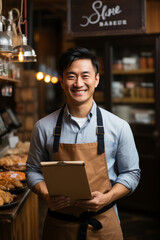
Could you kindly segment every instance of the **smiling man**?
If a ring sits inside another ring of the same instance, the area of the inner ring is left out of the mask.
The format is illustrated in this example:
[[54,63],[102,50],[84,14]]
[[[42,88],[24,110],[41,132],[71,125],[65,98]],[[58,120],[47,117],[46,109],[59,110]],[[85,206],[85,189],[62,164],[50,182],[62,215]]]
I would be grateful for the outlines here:
[[[139,182],[140,177],[139,160],[132,133],[128,123],[109,112],[97,106],[93,99],[93,94],[99,82],[99,78],[98,63],[95,56],[85,48],[73,48],[68,50],[61,56],[60,63],[60,82],[66,96],[66,102],[65,106],[42,119],[37,122],[34,128],[31,140],[30,150],[27,165],[27,178],[28,186],[36,193],[45,200],[48,206],[48,211],[45,222],[43,234],[44,239],[65,240],[91,240],[95,239],[102,240],[122,240],[123,236],[118,216],[116,201],[135,190]],[[86,170],[92,194],[92,200],[77,199],[73,206],[71,205],[69,196],[49,196],[47,188],[42,174],[40,168],[40,161],[54,161],[73,161],[80,160],[85,162]],[[118,176],[115,171],[115,165],[117,164]]]
[[93,65],[90,59],[78,59],[80,60],[75,60],[64,72],[62,76],[60,78],[61,85],[67,98],[67,103],[72,106],[71,108],[71,112],[72,116],[83,118],[88,116],[88,110],[90,110],[92,106],[93,102],[93,96],[95,89],[97,86],[99,82],[99,74]]

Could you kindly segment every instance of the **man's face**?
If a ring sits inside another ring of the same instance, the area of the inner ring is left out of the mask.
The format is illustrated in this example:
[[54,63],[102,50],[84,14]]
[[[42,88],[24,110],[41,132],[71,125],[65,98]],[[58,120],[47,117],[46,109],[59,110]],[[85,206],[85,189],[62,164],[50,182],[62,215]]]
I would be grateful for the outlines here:
[[93,93],[99,82],[99,74],[96,75],[95,69],[94,68],[90,59],[78,59],[80,60],[76,60],[64,71],[63,75],[63,79],[60,79],[61,83],[61,85],[67,98],[67,102],[70,104],[80,104],[92,102],[93,98]]

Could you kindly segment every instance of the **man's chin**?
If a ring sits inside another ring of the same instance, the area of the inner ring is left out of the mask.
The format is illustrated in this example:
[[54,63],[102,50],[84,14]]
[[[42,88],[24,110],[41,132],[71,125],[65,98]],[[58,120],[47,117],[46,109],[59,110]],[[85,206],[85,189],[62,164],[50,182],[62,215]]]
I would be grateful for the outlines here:
[[70,104],[81,105],[85,103],[90,103],[88,102],[93,100],[93,98],[89,98],[88,100],[88,98],[76,97],[77,98],[72,98],[72,100],[69,100],[69,102]]

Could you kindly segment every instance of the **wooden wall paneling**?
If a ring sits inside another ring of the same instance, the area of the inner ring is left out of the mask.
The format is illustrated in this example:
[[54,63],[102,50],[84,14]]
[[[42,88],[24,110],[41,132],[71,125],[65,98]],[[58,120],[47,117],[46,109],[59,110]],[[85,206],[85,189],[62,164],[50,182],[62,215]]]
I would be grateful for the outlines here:
[[147,20],[146,27],[146,32],[147,34],[156,33],[160,33],[160,1],[158,0],[147,0],[146,9],[146,22]]

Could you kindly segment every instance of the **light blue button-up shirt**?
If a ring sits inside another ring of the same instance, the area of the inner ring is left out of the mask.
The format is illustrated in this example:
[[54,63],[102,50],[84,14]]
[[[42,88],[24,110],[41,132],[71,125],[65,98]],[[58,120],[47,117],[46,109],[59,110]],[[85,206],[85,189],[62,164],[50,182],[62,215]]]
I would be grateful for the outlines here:
[[[130,189],[131,193],[135,190],[139,182],[140,176],[139,159],[134,140],[132,132],[128,123],[120,118],[105,110],[100,108],[102,115],[105,134],[104,136],[106,157],[110,181],[112,186],[116,183],[120,183],[129,189]],[[56,124],[57,120],[60,110],[58,110],[43,118],[36,123],[32,134],[29,154],[27,164],[27,169],[26,174],[28,186],[31,188],[37,183],[44,180],[40,167],[40,161],[54,161],[53,146],[53,142],[54,138],[53,134]],[[64,112],[62,124],[62,134],[60,138],[60,142],[65,143],[84,143],[97,142],[96,127],[97,127],[96,108],[96,104],[93,100],[93,106],[84,125],[80,128],[78,124],[72,117],[66,105]],[[118,175],[116,174],[115,169],[115,165],[117,165]]]

